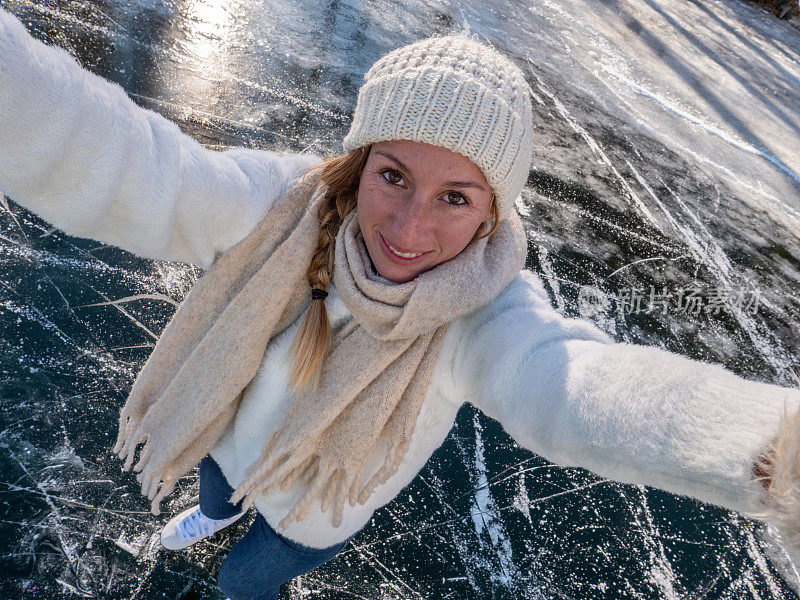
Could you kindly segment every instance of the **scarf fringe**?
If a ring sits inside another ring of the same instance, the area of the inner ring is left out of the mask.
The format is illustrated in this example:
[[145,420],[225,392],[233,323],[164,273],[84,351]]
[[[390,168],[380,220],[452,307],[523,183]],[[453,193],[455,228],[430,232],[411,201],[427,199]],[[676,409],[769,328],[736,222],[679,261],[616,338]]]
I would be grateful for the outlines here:
[[[323,513],[333,506],[333,526],[338,527],[342,521],[345,500],[351,505],[366,503],[378,485],[383,484],[396,473],[409,445],[408,439],[391,441],[382,465],[363,487],[358,484],[367,461],[362,461],[357,471],[349,477],[345,468],[328,464],[321,466],[322,458],[319,454],[314,453],[305,458],[299,465],[291,466],[291,453],[285,453],[272,461],[264,460],[273,451],[280,432],[276,431],[262,453],[260,459],[246,469],[245,480],[234,492],[229,501],[234,504],[243,499],[243,510],[250,509],[257,497],[279,486],[285,493],[297,482],[308,487],[303,495],[278,525],[285,530],[294,520],[302,521],[310,510],[313,499],[319,495],[321,509]],[[142,418],[123,416],[113,452],[125,461],[122,470],[138,472],[137,479],[141,484],[142,494],[152,501],[151,512],[156,515],[160,514],[159,503],[174,490],[178,478],[164,478],[164,474],[158,471],[154,460],[155,446],[148,434],[141,431]],[[136,447],[143,442],[138,460],[133,466]]]
[[[386,482],[398,469],[401,461],[407,450],[409,444],[408,440],[404,439],[398,443],[394,442],[387,453],[387,456],[382,467],[375,473],[360,492],[357,498],[358,504],[364,504],[372,494],[377,486]],[[354,506],[352,489],[350,499],[351,506]]]
[[[120,459],[125,461],[123,465],[123,471],[131,470],[138,473],[137,480],[141,485],[142,494],[151,501],[151,513],[155,515],[160,514],[160,502],[173,491],[177,482],[177,478],[165,478],[163,473],[157,471],[155,462],[153,458],[155,454],[155,445],[148,434],[141,431],[141,419],[122,415],[117,440],[112,450]],[[136,448],[141,442],[145,442],[139,454],[139,460],[133,465]],[[157,491],[160,483],[161,489]]]
[[[245,481],[234,492],[229,500],[233,505],[242,500],[242,510],[248,510],[258,497],[278,487],[286,493],[295,482],[308,487],[280,522],[278,527],[285,529],[294,521],[302,521],[311,509],[312,501],[319,496],[322,513],[333,508],[332,522],[334,527],[341,525],[345,501],[352,505],[366,503],[378,485],[384,483],[396,473],[409,447],[409,441],[404,439],[391,442],[383,464],[364,486],[360,486],[360,478],[367,461],[363,461],[355,473],[348,476],[348,470],[341,466],[333,466],[318,454],[311,454],[299,465],[292,468],[287,467],[286,455],[273,462],[272,468],[253,468],[256,463],[247,468]],[[280,480],[279,475],[282,466],[289,471]],[[266,477],[259,482],[258,478],[262,471],[266,471]]]
[[136,419],[131,417],[124,426],[124,432],[122,425],[120,428],[120,438],[114,448],[113,452],[117,454],[121,460],[125,460],[123,467],[124,472],[130,470],[134,456],[136,446],[140,443],[143,436],[140,432],[141,419]]
[[[129,432],[139,425],[134,423],[133,417],[128,417],[123,409],[122,414],[120,418],[117,439],[111,453],[120,454],[121,451],[129,436]],[[120,458],[124,458],[124,455],[120,455]]]
[[234,492],[229,500],[234,505],[244,498],[244,504],[248,506],[252,506],[252,501],[247,497],[255,487],[259,485],[259,481],[263,482],[266,474],[278,467],[280,463],[284,463],[288,458],[288,453],[285,453],[269,462],[270,453],[274,447],[277,439],[280,432],[276,430],[270,440],[263,449],[258,459],[246,468],[243,480]]

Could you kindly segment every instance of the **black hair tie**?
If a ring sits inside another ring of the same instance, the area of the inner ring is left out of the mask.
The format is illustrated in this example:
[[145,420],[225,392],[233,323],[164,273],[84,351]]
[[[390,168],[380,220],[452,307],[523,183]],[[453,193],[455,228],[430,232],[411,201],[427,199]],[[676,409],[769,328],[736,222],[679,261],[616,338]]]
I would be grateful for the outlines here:
[[323,289],[319,288],[312,288],[312,300],[315,300],[320,299],[324,301],[328,294],[328,292]]

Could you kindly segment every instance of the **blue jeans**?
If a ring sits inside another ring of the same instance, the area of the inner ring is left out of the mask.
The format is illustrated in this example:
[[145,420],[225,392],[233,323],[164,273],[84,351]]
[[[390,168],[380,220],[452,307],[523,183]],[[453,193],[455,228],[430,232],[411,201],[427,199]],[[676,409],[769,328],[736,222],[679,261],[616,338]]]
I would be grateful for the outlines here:
[[[274,600],[278,598],[280,585],[297,576],[312,570],[332,558],[349,542],[350,538],[324,549],[311,548],[280,535],[267,522],[258,512],[255,520],[243,537],[233,546],[221,567],[218,577],[218,588],[232,600]],[[228,483],[218,465],[210,455],[206,455],[199,464],[199,502],[202,513],[212,519],[224,519],[241,512],[242,501],[235,505],[227,502],[234,490]]]

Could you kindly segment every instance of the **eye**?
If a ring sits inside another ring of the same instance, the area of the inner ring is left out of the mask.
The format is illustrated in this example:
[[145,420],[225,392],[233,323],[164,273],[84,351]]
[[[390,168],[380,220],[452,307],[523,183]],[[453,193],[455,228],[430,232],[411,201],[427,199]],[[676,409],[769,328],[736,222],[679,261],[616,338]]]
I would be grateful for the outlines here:
[[463,206],[467,206],[469,203],[468,199],[463,195],[457,192],[448,191],[446,194],[452,194],[460,202],[448,202],[448,203],[459,207]]
[[399,185],[396,180],[391,181],[385,176],[387,173],[392,177],[396,177],[402,180],[402,176],[399,172],[394,169],[388,168],[384,168],[378,172],[382,175],[385,182],[388,185],[394,186]]

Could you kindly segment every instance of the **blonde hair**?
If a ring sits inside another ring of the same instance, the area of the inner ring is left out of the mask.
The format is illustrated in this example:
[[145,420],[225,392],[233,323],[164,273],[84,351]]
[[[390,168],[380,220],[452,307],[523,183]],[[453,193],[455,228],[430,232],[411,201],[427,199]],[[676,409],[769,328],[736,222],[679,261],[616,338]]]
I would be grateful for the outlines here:
[[[340,226],[346,215],[356,207],[359,182],[371,149],[371,144],[354,149],[346,154],[329,157],[308,171],[321,170],[320,180],[327,188],[318,213],[320,227],[318,243],[307,270],[306,277],[311,288],[327,289],[333,271],[335,240]],[[323,362],[331,340],[330,324],[324,300],[320,298],[312,302],[293,340],[289,352],[293,355],[290,374],[290,380],[293,391],[297,392],[309,384],[314,388],[318,387]],[[471,241],[492,235],[496,229],[499,215],[496,197],[492,193],[491,216],[476,231]],[[488,232],[480,234],[490,221],[491,225]]]

